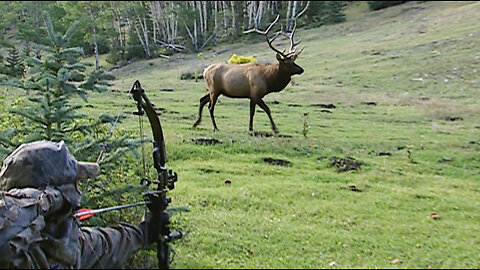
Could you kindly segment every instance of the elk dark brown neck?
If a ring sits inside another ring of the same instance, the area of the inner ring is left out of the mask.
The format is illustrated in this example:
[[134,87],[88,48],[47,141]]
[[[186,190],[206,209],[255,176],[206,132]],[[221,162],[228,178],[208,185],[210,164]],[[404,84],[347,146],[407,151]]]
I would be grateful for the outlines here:
[[288,84],[291,80],[291,75],[286,72],[281,70],[279,66],[281,64],[278,63],[271,65],[269,65],[265,73],[265,77],[268,85],[268,91],[267,93],[275,92],[279,92],[283,90]]

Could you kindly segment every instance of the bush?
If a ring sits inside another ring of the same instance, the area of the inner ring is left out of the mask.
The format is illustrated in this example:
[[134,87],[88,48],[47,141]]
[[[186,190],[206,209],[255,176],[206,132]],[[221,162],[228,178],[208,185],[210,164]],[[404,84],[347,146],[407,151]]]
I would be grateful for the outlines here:
[[409,1],[368,1],[368,5],[370,10],[377,10],[393,6],[398,5]]
[[319,27],[322,25],[338,23],[345,21],[345,16],[344,9],[346,5],[346,1],[312,1],[310,6],[306,12],[304,18],[302,19],[308,28],[312,28]]
[[237,54],[233,54],[229,60],[228,61],[229,64],[235,64],[252,63],[257,63],[253,56],[248,56],[248,57],[236,55]]
[[106,57],[106,62],[112,64],[112,65],[116,65],[120,60],[119,50],[115,47],[112,47],[112,48],[109,52]]
[[133,59],[143,59],[147,57],[143,48],[139,39],[135,31],[135,30],[132,29],[128,34],[128,39],[125,60],[130,61]]

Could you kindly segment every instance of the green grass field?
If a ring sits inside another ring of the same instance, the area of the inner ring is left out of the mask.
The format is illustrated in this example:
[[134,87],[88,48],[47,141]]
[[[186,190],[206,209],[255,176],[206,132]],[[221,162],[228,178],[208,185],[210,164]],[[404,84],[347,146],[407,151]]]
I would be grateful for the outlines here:
[[[130,114],[137,107],[127,93],[135,80],[139,80],[156,107],[165,109],[161,116],[167,147],[168,167],[179,173],[176,188],[169,193],[174,207],[186,207],[190,211],[174,214],[172,227],[182,230],[184,237],[173,244],[175,255],[174,268],[480,268],[480,16],[480,2],[412,2],[379,11],[369,11],[365,2],[355,3],[347,9],[347,22],[314,29],[297,29],[305,49],[296,62],[306,70],[280,93],[273,93],[264,97],[282,136],[260,137],[248,133],[249,100],[220,97],[214,113],[220,132],[214,132],[207,109],[203,112],[203,122],[195,129],[191,128],[197,117],[199,100],[206,92],[205,81],[180,80],[181,73],[197,71],[214,62],[226,62],[232,54],[254,55],[260,63],[275,62],[275,56],[265,42],[224,46],[228,51],[218,54],[213,51],[203,52],[201,58],[196,55],[176,55],[171,58],[136,62],[114,72],[116,79],[110,92],[90,95],[90,104],[83,109],[93,117],[101,112]],[[258,106],[254,121],[254,131],[272,133],[268,118]],[[340,171],[330,165],[333,160],[349,157],[359,162],[356,170]],[[116,130],[138,133],[137,117],[129,116]],[[199,138],[219,139],[222,144],[200,145],[192,141]],[[289,166],[273,165],[264,161],[269,158],[289,161]],[[320,104],[333,104],[336,108],[322,108]],[[143,130],[150,132],[146,118]],[[230,179],[232,184],[225,184],[224,179]],[[432,213],[438,214],[439,218],[431,218]]]

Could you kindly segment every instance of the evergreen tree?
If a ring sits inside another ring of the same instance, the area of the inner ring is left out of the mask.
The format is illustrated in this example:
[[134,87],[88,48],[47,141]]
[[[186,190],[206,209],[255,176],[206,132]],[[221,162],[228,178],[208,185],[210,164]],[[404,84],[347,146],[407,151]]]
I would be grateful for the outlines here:
[[25,67],[22,59],[18,51],[15,47],[12,47],[9,51],[9,55],[5,58],[6,64],[5,63],[6,71],[5,69],[6,74],[15,77],[22,77],[24,70]]
[[368,1],[368,5],[370,10],[378,10],[389,7],[401,4],[409,1]]
[[[69,40],[75,31],[77,24],[73,24],[63,35],[56,33],[53,28],[48,12],[45,17],[45,23],[50,43],[50,46],[43,47],[44,55],[41,60],[33,57],[26,58],[26,62],[30,68],[24,81],[10,79],[9,84],[24,89],[28,94],[29,105],[10,110],[10,112],[25,119],[25,124],[14,130],[15,136],[12,136],[12,131],[3,132],[7,137],[0,140],[6,147],[37,140],[48,140],[57,141],[64,140],[77,159],[92,160],[101,152],[105,152],[100,163],[115,161],[127,148],[133,149],[139,144],[129,140],[127,136],[117,139],[110,137],[104,124],[115,122],[114,118],[107,115],[102,115],[96,120],[79,113],[80,105],[71,103],[71,99],[75,96],[79,96],[87,103],[87,91],[94,91],[103,92],[107,90],[108,83],[102,79],[103,71],[99,70],[87,74],[87,64],[77,61],[84,51],[80,48],[68,48]],[[107,149],[103,146],[107,144],[111,146]],[[4,143],[9,139],[11,143]],[[117,151],[107,152],[112,149]]]
[[33,53],[32,44],[30,42],[26,42],[22,49],[22,55],[23,59],[30,57],[31,57],[32,53]]

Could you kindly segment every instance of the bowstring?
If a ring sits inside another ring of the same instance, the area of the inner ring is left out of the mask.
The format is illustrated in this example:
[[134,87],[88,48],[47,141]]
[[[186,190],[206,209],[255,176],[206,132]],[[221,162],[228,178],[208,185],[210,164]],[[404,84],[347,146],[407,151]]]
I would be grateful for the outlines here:
[[144,140],[143,123],[143,119],[139,113],[138,117],[139,121],[140,136],[141,142],[140,140],[141,145],[142,159],[143,172],[143,176],[141,177],[146,177],[147,173],[145,155],[144,144]]

